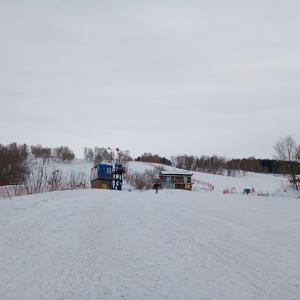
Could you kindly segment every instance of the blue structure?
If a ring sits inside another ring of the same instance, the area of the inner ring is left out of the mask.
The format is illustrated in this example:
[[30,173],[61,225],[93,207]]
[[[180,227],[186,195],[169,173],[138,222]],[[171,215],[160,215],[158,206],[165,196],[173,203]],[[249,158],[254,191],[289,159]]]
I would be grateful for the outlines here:
[[91,169],[91,187],[94,188],[104,189],[117,190],[122,190],[123,176],[123,175],[126,171],[122,164],[115,165],[114,169],[113,166],[108,164],[100,164],[98,165],[97,165]]
[[247,194],[251,193],[251,190],[249,189],[244,189],[243,194],[247,193],[245,194],[249,195]]
[[98,175],[99,177],[112,178],[113,173],[112,169],[113,169],[111,165],[101,164],[100,164],[98,168]]

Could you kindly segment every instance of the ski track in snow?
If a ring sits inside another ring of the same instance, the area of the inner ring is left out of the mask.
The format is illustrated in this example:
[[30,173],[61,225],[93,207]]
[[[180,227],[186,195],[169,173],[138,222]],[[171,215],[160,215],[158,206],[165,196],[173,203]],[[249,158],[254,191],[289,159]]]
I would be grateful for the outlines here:
[[0,247],[0,299],[56,299],[60,300],[73,299],[208,299],[264,299],[293,300],[300,299],[300,272],[298,267],[300,260],[299,201],[292,199],[248,197],[237,195],[222,195],[215,193],[164,190],[156,194],[152,191],[132,193],[97,190],[76,190],[78,191],[55,192],[4,200],[0,204],[0,222],[1,226]]

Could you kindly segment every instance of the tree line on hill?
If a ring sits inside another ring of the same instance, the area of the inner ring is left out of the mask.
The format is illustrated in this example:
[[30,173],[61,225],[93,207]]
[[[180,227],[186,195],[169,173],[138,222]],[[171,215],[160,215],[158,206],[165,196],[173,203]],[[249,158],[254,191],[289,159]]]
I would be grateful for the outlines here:
[[68,163],[72,162],[75,158],[75,155],[73,151],[66,146],[62,146],[55,148],[42,147],[41,145],[38,145],[34,146],[30,146],[31,151],[30,152],[36,159],[41,158],[44,164],[46,161],[51,159],[59,163]]
[[275,152],[274,159],[258,159],[254,157],[239,159],[229,159],[225,157],[214,155],[212,157],[203,155],[199,157],[198,156],[186,155],[171,156],[170,160],[167,159],[156,154],[145,153],[137,158],[136,161],[140,161],[147,162],[164,164],[191,171],[197,171],[221,175],[235,176],[238,173],[242,172],[244,175],[248,172],[282,174],[290,176],[290,182],[297,191],[300,183],[300,147],[296,142],[293,137],[288,135],[287,137],[281,138],[275,143],[274,148]]
[[58,163],[69,163],[75,159],[75,155],[72,150],[69,149],[69,147],[63,146],[55,148],[42,147],[41,145],[31,146],[24,144],[11,143],[5,146],[5,145],[0,144],[0,185],[19,184],[24,184],[26,180],[30,174],[33,166],[36,165],[36,160],[41,159],[44,165],[48,160],[52,160]]
[[[297,189],[300,182],[298,175],[300,175],[300,148],[291,136],[287,136],[278,140],[275,144],[274,148],[275,152],[274,159],[258,159],[254,157],[239,159],[229,159],[225,157],[216,155],[210,156],[203,155],[199,156],[187,155],[182,155],[172,156],[168,159],[157,154],[145,153],[135,159],[136,161],[156,163],[188,170],[223,175],[234,176],[238,173],[243,173],[244,175],[248,172],[264,173],[285,174],[289,175],[291,184]],[[0,144],[0,185],[16,184],[20,184],[24,183],[37,159],[41,159],[44,165],[50,159],[56,162],[69,163],[76,159],[72,150],[65,146],[54,148],[42,147],[41,145],[31,146],[12,143],[6,146]],[[96,147],[92,148],[84,147],[84,158],[88,161],[93,162],[95,166],[100,163],[111,163],[116,160],[119,163],[125,163],[133,160],[130,154],[129,150],[115,152],[115,149]]]
[[151,153],[145,153],[134,160],[136,161],[156,163],[179,168],[191,171],[196,171],[220,175],[234,176],[238,173],[242,172],[244,175],[248,172],[264,173],[285,174],[287,173],[286,162],[274,159],[257,159],[254,157],[239,159],[229,159],[225,157],[216,155],[210,156],[203,155],[199,157],[191,155],[185,155],[171,156],[170,160],[167,159],[156,154],[152,155]]
[[84,159],[97,165],[101,163],[113,163],[111,162],[116,161],[119,163],[124,163],[128,161],[132,161],[132,159],[130,156],[130,151],[128,150],[121,151],[117,149],[113,149],[101,147],[97,147],[92,148],[86,147],[84,149]]

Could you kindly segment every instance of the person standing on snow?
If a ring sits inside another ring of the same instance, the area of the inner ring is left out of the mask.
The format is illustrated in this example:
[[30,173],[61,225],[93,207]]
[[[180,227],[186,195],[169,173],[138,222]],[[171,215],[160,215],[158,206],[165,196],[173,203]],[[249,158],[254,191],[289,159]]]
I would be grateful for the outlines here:
[[157,190],[156,191],[157,194],[158,192],[159,187],[162,191],[162,186],[160,180],[157,180],[157,182],[153,184],[153,189]]

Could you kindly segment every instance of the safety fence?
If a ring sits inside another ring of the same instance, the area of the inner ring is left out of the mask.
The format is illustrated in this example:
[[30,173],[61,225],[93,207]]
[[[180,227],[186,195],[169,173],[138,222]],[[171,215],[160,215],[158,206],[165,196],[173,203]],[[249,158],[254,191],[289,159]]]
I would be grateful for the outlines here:
[[235,194],[236,192],[235,187],[231,187],[233,188],[227,188],[223,190],[223,194]]
[[265,196],[269,196],[269,193],[265,193],[261,191],[262,192],[256,193],[256,192],[254,187],[253,186],[250,190],[250,188],[246,188],[241,192],[236,192],[236,191],[235,187],[230,187],[232,188],[226,188],[223,190],[223,194],[244,194],[248,195],[251,194],[249,195]]
[[6,185],[2,186],[0,186],[0,198],[10,198],[11,200],[11,195]]
[[9,198],[11,199],[12,197],[28,195],[54,191],[72,190],[83,189],[89,189],[90,187],[90,182],[82,183],[69,182],[69,183],[56,184],[52,184],[40,186],[28,186],[20,185],[0,186],[0,198]]

